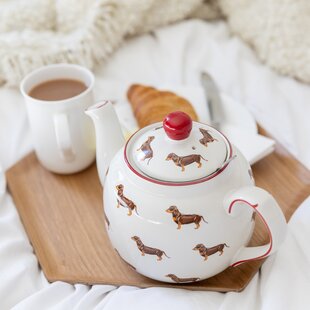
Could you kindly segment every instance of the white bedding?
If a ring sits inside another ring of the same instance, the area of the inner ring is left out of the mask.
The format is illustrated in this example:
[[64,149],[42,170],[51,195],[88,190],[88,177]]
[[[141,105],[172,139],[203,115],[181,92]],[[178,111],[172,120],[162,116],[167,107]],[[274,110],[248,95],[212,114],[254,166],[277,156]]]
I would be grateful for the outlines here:
[[[195,86],[199,84],[199,72],[205,68],[213,75],[221,90],[246,106],[258,121],[262,125],[305,165],[310,169],[310,87],[291,79],[280,76],[258,62],[253,53],[238,39],[230,36],[224,23],[211,24],[200,21],[187,21],[176,25],[160,29],[152,35],[147,35],[129,40],[113,56],[106,65],[98,68],[95,73],[97,78],[96,97],[117,99],[121,102],[128,85],[133,82],[156,85],[170,83]],[[267,259],[262,268],[243,292],[237,293],[195,292],[177,289],[121,287],[98,285],[91,287],[83,285],[71,285],[61,282],[49,284],[41,271],[11,198],[5,187],[4,173],[0,171],[0,309],[31,309],[188,309],[304,309],[310,306],[310,248],[309,244],[310,228],[310,202],[309,198],[300,206],[289,223],[289,232],[286,240],[279,252]],[[0,164],[4,172],[32,149],[31,139],[22,98],[16,89],[0,88]],[[119,116],[126,122],[126,106],[119,104],[118,109]],[[115,80],[120,91],[115,95],[115,85],[111,86]]]

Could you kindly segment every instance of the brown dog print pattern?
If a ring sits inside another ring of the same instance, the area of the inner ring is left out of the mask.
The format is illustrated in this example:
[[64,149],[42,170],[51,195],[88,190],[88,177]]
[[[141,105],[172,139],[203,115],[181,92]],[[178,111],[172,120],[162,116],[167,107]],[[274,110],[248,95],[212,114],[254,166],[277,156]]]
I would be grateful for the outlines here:
[[151,142],[156,138],[153,136],[149,136],[147,140],[136,150],[139,151],[141,150],[144,154],[144,158],[141,160],[143,161],[147,159],[148,159],[147,165],[153,157],[153,150],[151,146]]
[[175,165],[182,168],[182,172],[185,171],[185,166],[189,165],[193,163],[196,163],[198,168],[200,168],[202,165],[201,160],[208,161],[204,157],[199,154],[192,154],[185,156],[178,156],[178,155],[174,153],[170,153],[166,158],[167,161],[172,160]]
[[121,206],[128,209],[128,216],[130,216],[132,215],[132,211],[135,211],[137,215],[139,215],[138,213],[136,204],[131,200],[124,195],[124,185],[120,184],[116,186],[117,194],[117,208],[119,208]]
[[130,238],[136,242],[137,247],[141,253],[142,256],[145,256],[145,254],[154,255],[158,256],[157,257],[157,261],[161,261],[162,260],[162,256],[164,255],[168,258],[170,258],[165,252],[165,251],[155,248],[144,245],[144,244],[138,236],[134,236]]
[[211,254],[212,255],[218,252],[220,253],[219,256],[221,256],[222,255],[224,251],[224,247],[230,247],[225,243],[221,244],[219,244],[215,246],[208,248],[204,245],[202,244],[198,244],[192,249],[195,251],[199,251],[199,254],[204,258],[205,262]]
[[201,279],[198,277],[193,277],[185,278],[181,278],[177,276],[174,274],[167,274],[166,277],[168,277],[172,280],[177,283],[186,283],[199,281]]
[[204,218],[203,216],[195,214],[182,214],[178,209],[176,206],[170,206],[166,211],[167,213],[171,213],[173,221],[178,225],[177,228],[177,229],[181,229],[181,226],[185,224],[189,224],[193,223],[196,225],[195,229],[197,229],[200,227],[200,223],[202,220],[206,223],[208,223]]
[[199,128],[199,130],[203,136],[204,137],[200,139],[199,142],[203,145],[207,147],[209,145],[207,144],[215,141],[219,141],[217,139],[213,138],[211,134],[210,134],[208,130],[201,128]]

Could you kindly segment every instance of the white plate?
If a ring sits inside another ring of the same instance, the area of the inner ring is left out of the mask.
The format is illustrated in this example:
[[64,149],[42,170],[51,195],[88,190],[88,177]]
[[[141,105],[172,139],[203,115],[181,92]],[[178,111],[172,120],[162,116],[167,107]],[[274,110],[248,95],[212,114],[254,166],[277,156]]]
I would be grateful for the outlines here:
[[[110,99],[117,100],[117,104],[115,106],[122,124],[131,131],[132,130],[136,129],[136,123],[131,110],[130,106],[126,100],[126,92],[128,85],[115,81],[101,79],[97,79],[95,90],[95,99],[98,100],[102,99],[103,93],[105,99]],[[223,123],[242,129],[246,129],[248,133],[257,133],[257,127],[254,119],[245,106],[232,99],[232,98],[224,94],[221,94],[225,120]],[[204,94],[203,88],[199,86],[188,86],[172,84],[163,84],[154,86],[162,90],[170,90],[185,98],[191,102],[199,116],[199,120],[204,123],[210,123],[210,118]]]
[[222,123],[229,125],[242,129],[246,130],[249,133],[257,134],[258,132],[257,124],[256,124],[255,120],[251,114],[246,108],[245,106],[239,103],[230,97],[224,94],[221,94],[222,101],[223,105],[223,109],[225,121]]
[[[259,160],[271,152],[275,146],[273,141],[257,134],[257,127],[254,119],[245,106],[241,104],[224,94],[221,94],[222,100],[224,116],[221,126],[221,130],[240,151],[244,154],[248,161],[252,164]],[[126,139],[138,128],[130,106],[126,99],[126,91],[128,86],[115,81],[104,81],[98,89],[98,95],[102,94],[102,90],[105,90],[105,97],[111,99],[116,100],[115,108],[123,128]],[[166,84],[164,85],[155,85],[158,89],[165,90],[170,90],[187,99],[191,102],[199,116],[199,120],[204,123],[210,123],[210,119],[203,88],[199,86],[185,86]],[[95,92],[96,99],[100,99],[97,97]]]
[[[258,130],[256,123],[253,117],[250,113],[245,106],[232,99],[232,98],[225,94],[221,94],[224,115],[223,124],[244,129],[249,133],[256,134]],[[199,116],[199,120],[204,123],[210,123],[210,117],[207,105],[203,88],[199,86],[183,86],[171,84],[166,84],[164,85],[159,85],[158,88],[161,89],[166,89],[174,92],[190,101],[194,107],[196,111]]]

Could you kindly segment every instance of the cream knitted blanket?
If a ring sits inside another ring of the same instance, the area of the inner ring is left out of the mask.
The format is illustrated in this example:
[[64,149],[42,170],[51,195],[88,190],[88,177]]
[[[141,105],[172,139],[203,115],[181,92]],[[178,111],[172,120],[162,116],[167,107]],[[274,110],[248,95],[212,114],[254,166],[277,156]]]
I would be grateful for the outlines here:
[[292,76],[305,82],[310,82],[310,38],[308,30],[310,29],[310,1],[306,0],[218,0],[98,0],[0,0],[0,84],[17,85],[22,78],[30,71],[45,64],[65,62],[81,64],[91,69],[97,64],[102,62],[129,36],[149,31],[157,27],[178,21],[187,18],[197,18],[212,19],[226,17],[231,30],[251,45],[255,50],[260,59],[281,73]]

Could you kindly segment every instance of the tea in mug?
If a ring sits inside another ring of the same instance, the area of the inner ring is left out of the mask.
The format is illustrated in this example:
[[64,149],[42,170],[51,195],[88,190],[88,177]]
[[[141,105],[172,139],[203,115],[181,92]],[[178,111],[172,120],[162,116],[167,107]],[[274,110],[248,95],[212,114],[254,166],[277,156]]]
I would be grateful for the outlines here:
[[47,101],[55,101],[68,99],[76,96],[80,94],[86,90],[87,86],[82,82],[78,80],[68,79],[57,79],[46,81],[35,86],[30,90],[28,95],[35,99]]

